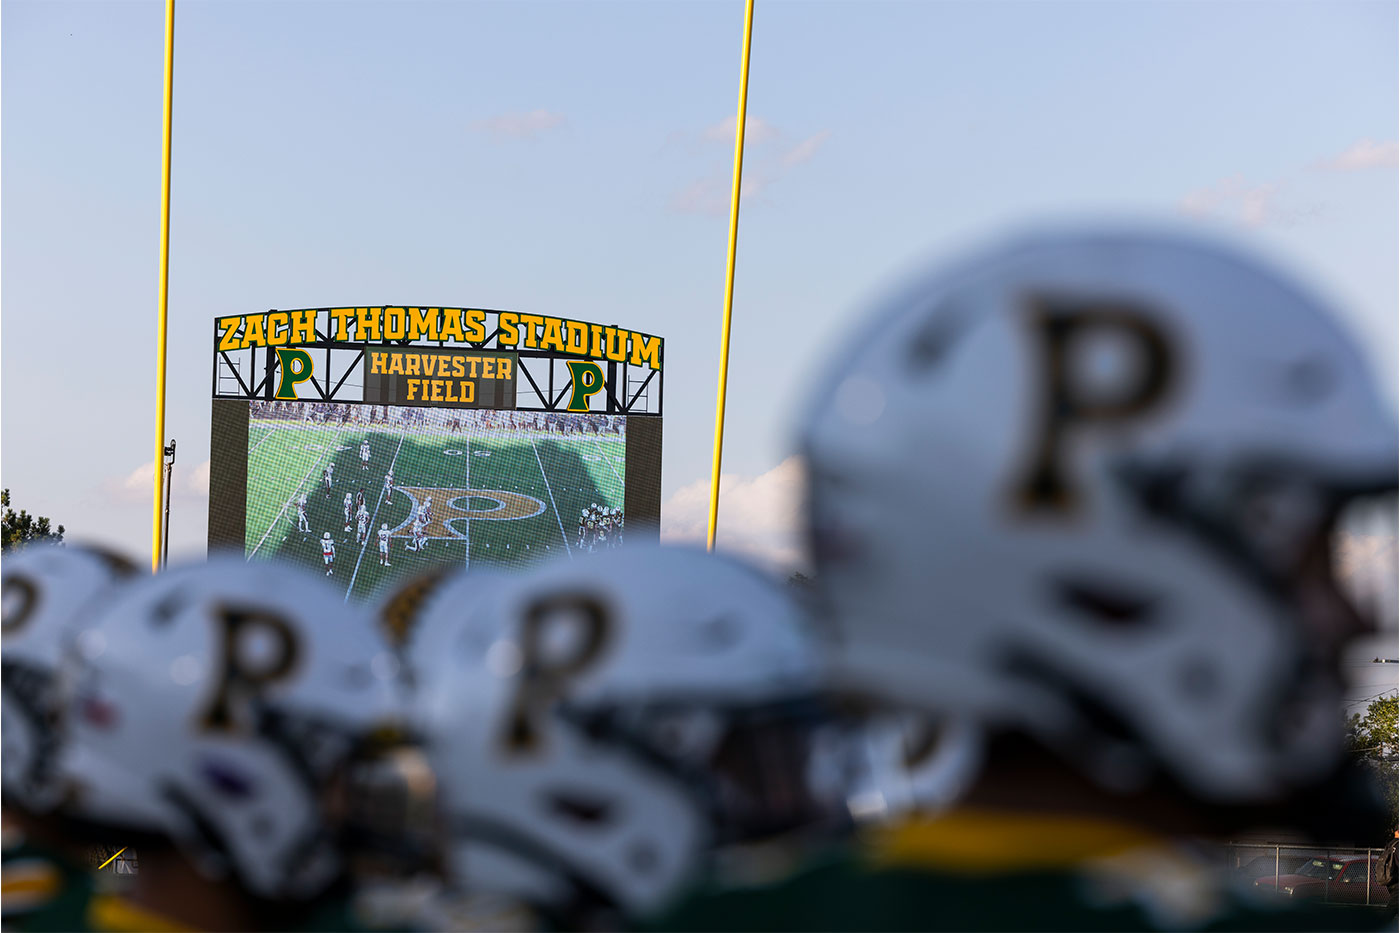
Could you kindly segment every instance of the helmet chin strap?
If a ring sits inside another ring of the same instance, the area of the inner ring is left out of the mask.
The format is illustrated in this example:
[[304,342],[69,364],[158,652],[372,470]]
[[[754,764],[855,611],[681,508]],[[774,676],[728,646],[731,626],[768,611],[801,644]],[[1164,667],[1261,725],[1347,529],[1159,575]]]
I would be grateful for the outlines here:
[[25,721],[31,738],[30,759],[23,775],[18,777],[24,786],[22,800],[15,802],[22,807],[41,806],[54,802],[47,799],[40,789],[53,783],[52,773],[61,747],[59,735],[54,726],[54,713],[45,708],[53,694],[55,678],[53,674],[35,665],[9,660],[3,662],[4,696],[8,706],[19,713]]
[[1058,670],[1037,654],[1010,646],[1004,655],[1003,668],[1018,679],[1031,682],[1064,701],[1071,715],[1063,732],[1055,737],[1055,742],[1066,749],[1066,758],[1077,763],[1097,783],[1114,792],[1126,794],[1146,788],[1160,769],[1159,761],[1150,748],[1138,735],[1137,730],[1107,702],[1087,691],[1072,677]]
[[553,915],[564,927],[573,926],[572,918],[582,911],[623,913],[622,906],[612,894],[573,867],[567,859],[557,853],[544,842],[489,813],[476,811],[460,813],[453,821],[452,834],[454,839],[465,840],[469,846],[479,846],[497,849],[519,857],[520,861],[548,876],[562,881],[571,894],[568,904],[534,904],[536,908]]

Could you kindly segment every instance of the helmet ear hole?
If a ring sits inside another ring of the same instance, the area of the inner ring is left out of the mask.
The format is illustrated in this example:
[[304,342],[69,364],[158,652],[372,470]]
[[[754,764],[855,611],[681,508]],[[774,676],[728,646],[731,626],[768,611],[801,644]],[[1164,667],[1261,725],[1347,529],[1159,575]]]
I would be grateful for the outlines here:
[[1157,620],[1160,601],[1158,597],[1126,587],[1119,582],[1081,578],[1059,577],[1052,584],[1054,594],[1060,606],[1097,625],[1112,629],[1126,630],[1149,625]]
[[945,309],[934,310],[927,322],[916,331],[908,345],[905,360],[910,375],[924,375],[938,368],[945,360],[955,341],[963,332],[967,324],[964,316]]
[[575,790],[557,789],[546,792],[545,801],[547,806],[553,814],[579,825],[600,827],[613,822],[613,813],[614,809],[612,801],[598,797],[587,796]]

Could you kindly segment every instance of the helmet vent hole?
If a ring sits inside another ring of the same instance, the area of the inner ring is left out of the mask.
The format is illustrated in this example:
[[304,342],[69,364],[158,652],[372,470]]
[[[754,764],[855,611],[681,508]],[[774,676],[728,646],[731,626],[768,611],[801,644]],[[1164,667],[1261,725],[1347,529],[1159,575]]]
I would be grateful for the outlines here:
[[1087,580],[1061,578],[1054,583],[1057,600],[1061,605],[1094,622],[1108,627],[1126,629],[1149,623],[1154,620],[1157,598],[1124,588],[1120,585]]
[[155,625],[163,627],[169,625],[188,601],[185,595],[180,592],[175,592],[161,600],[152,607],[149,618]]
[[612,822],[613,809],[610,801],[595,797],[588,797],[572,791],[555,791],[547,794],[546,801],[549,809],[557,815],[578,824],[593,826],[602,826]]
[[650,874],[655,871],[660,861],[659,855],[654,845],[648,842],[641,841],[635,843],[629,848],[627,858],[630,868],[639,874]]
[[907,361],[910,371],[916,374],[926,373],[942,364],[956,339],[965,327],[965,321],[963,316],[943,308],[935,311],[930,318],[914,335],[908,346]]
[[727,615],[720,615],[709,619],[702,623],[701,631],[704,643],[714,650],[726,650],[732,648],[741,640],[741,628],[735,619]]
[[1287,366],[1285,376],[1285,390],[1290,399],[1300,405],[1315,402],[1327,396],[1332,391],[1335,381],[1335,374],[1325,360],[1316,356],[1310,356],[1295,361]]
[[1183,695],[1193,701],[1205,701],[1215,698],[1219,693],[1221,685],[1220,671],[1208,658],[1194,658],[1182,663],[1177,670],[1179,686]]

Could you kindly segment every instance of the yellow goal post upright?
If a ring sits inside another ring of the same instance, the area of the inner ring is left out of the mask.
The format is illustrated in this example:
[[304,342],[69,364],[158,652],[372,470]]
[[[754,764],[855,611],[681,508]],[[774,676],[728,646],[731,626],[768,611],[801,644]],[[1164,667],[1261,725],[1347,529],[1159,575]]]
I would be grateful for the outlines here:
[[741,65],[741,76],[736,125],[736,134],[729,228],[726,278],[723,311],[710,496],[707,536],[707,549],[713,551],[716,539],[725,413],[729,347],[740,199],[752,23],[754,0],[746,0]]
[[158,571],[163,561],[162,530],[165,492],[164,487],[165,427],[166,335],[167,329],[170,196],[172,123],[173,48],[174,44],[174,0],[165,0],[164,86],[161,212],[156,365],[156,401],[153,473],[154,496],[152,522],[152,573]]

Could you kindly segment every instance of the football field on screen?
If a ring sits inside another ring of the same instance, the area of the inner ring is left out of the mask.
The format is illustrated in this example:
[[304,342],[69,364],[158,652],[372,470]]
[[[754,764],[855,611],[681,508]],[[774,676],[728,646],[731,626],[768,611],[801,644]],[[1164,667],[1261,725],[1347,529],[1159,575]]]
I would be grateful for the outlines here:
[[[274,558],[292,561],[324,574],[321,539],[329,531],[336,551],[329,582],[356,600],[376,597],[391,585],[438,566],[514,565],[556,555],[572,555],[577,542],[579,513],[591,505],[624,507],[625,439],[614,434],[562,434],[485,428],[473,434],[433,432],[398,425],[308,424],[253,419],[249,425],[245,553],[251,559]],[[411,550],[413,515],[428,499],[431,518],[423,530],[428,540],[420,550]],[[367,541],[357,541],[354,498],[362,491],[369,516]],[[389,566],[381,565],[377,531],[385,524],[391,532]],[[309,531],[299,530],[297,502],[304,495]],[[361,461],[361,442],[367,438],[371,449],[367,469]],[[347,532],[343,496],[352,494],[350,527]],[[393,467],[394,489],[385,490],[385,475]],[[327,487],[323,471],[333,462],[332,483]]]

